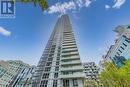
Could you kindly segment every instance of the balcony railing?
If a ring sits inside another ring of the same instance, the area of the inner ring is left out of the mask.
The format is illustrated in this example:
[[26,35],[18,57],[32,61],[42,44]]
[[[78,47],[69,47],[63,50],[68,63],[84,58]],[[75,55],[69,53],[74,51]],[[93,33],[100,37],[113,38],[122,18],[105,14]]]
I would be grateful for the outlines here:
[[62,52],[71,51],[78,51],[78,49],[76,48],[69,48],[67,49],[62,49]]
[[61,61],[61,65],[70,65],[81,64],[80,60],[75,60],[66,62]]
[[77,51],[76,52],[72,52],[66,53],[62,53],[62,56],[71,55],[69,56],[79,54]]
[[80,66],[74,66],[66,67],[62,67],[61,66],[60,71],[72,71],[83,70],[83,66],[79,65]]
[[71,48],[76,48],[78,46],[74,45],[70,45],[72,46],[63,46],[62,49]]
[[77,55],[75,56],[63,57],[61,57],[61,60],[71,60],[80,59],[79,55]]
[[68,78],[84,78],[85,77],[85,73],[79,72],[76,73],[63,75],[62,73],[60,76],[60,78],[65,78],[63,79]]

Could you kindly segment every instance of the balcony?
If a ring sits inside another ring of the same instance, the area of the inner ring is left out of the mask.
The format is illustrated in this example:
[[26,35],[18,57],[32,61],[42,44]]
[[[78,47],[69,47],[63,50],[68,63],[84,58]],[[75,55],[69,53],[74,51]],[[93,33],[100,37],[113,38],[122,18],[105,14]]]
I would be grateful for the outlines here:
[[67,44],[62,44],[62,46],[72,46],[77,44],[74,43],[65,43]]
[[75,43],[75,40],[70,40],[72,41],[65,41],[61,43],[63,44],[70,44]]
[[60,76],[60,78],[65,78],[63,79],[68,78],[84,78],[85,77],[85,73],[79,72],[76,73],[63,75],[62,73]]
[[62,49],[62,52],[66,52],[73,51],[78,51],[78,49],[76,48],[70,48],[66,49]]
[[62,56],[66,55],[64,56],[68,55],[72,55],[79,54],[76,50],[75,52],[63,53],[62,52]]
[[61,66],[60,71],[72,71],[83,70],[83,66],[79,65],[80,66],[74,66],[66,67],[62,67]]
[[79,55],[75,55],[75,56],[63,57],[62,56],[61,60],[71,60],[80,59]]
[[68,39],[74,39],[74,36],[71,36],[67,35],[67,36],[63,38],[63,40]]
[[65,62],[61,61],[61,65],[70,65],[81,64],[80,60],[71,60],[73,61],[69,61]]
[[69,46],[63,46],[62,49],[71,48],[78,47],[76,45],[73,45]]

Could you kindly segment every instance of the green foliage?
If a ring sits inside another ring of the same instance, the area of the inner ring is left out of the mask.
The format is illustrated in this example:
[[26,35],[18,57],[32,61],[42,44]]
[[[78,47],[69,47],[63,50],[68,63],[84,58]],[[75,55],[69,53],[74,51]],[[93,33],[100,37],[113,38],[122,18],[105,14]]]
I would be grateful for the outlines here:
[[125,61],[124,65],[118,69],[119,68],[115,67],[113,63],[109,62],[105,63],[104,66],[104,70],[100,73],[99,78],[102,83],[104,86],[105,87],[130,87],[130,61]]
[[48,8],[48,4],[46,0],[14,0],[12,1],[18,2],[19,1],[25,3],[29,3],[30,2],[34,3],[34,6],[38,6],[36,5],[39,4],[42,10],[43,11],[47,9]]

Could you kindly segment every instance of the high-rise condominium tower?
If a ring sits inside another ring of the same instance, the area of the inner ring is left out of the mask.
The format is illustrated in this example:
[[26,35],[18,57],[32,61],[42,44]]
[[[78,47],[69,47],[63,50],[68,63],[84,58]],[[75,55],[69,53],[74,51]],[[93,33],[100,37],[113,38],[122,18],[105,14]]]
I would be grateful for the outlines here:
[[85,75],[83,72],[83,67],[80,61],[80,58],[76,44],[73,31],[72,32],[72,27],[70,23],[69,16],[67,15],[62,15],[62,16],[58,18],[58,20],[56,24],[49,40],[41,58],[38,64],[36,71],[34,75],[34,79],[33,86],[36,87],[83,87],[83,82]]

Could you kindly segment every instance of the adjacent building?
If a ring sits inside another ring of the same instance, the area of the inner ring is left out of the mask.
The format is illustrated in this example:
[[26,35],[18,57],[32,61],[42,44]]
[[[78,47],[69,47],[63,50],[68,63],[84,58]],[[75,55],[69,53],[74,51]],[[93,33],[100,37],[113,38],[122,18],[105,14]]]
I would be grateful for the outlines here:
[[4,61],[0,61],[0,87],[7,87],[9,84],[11,80],[12,77],[13,79],[13,73],[10,73],[9,70],[9,64],[8,63]]
[[13,82],[12,86],[10,87],[32,87],[32,75],[33,75],[35,70],[35,66],[28,66],[30,67],[23,68],[19,74],[18,74],[16,78]]
[[103,86],[100,81],[98,75],[99,77],[99,73],[100,69],[95,63],[96,62],[85,62],[87,63],[83,63],[85,76],[85,87],[103,87]]
[[88,63],[83,63],[84,68],[84,72],[86,76],[85,77],[86,79],[91,80],[97,80],[99,72],[99,68],[98,67],[95,63],[96,62],[86,62]]
[[103,59],[106,60],[112,60],[114,64],[118,67],[120,67],[123,63],[123,61],[127,60],[125,59],[130,60],[130,25],[122,25],[115,28],[117,29],[113,30],[117,33],[117,40],[116,38],[115,43],[113,46],[112,44],[109,50],[106,55],[105,55]]
[[84,79],[85,75],[83,72],[83,67],[81,63],[79,54],[78,49],[76,45],[76,42],[74,36],[74,32],[73,32],[69,17],[68,15],[61,15],[63,16],[59,17],[50,38],[39,62],[36,69],[33,80],[33,87],[83,87]]
[[0,87],[11,87],[11,85],[16,77],[17,77],[18,73],[24,68],[28,66],[28,65],[22,62],[23,61],[19,61],[15,60],[16,61],[9,60],[11,61],[0,61]]

